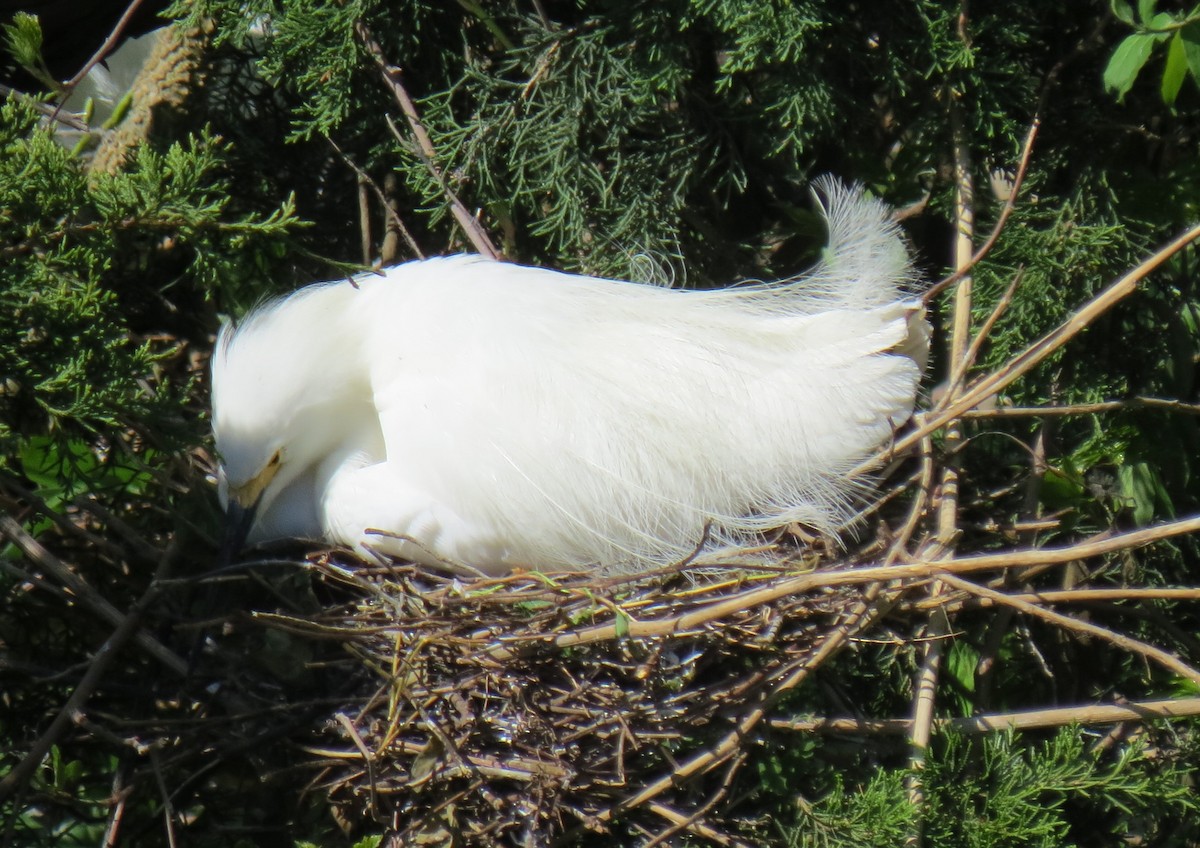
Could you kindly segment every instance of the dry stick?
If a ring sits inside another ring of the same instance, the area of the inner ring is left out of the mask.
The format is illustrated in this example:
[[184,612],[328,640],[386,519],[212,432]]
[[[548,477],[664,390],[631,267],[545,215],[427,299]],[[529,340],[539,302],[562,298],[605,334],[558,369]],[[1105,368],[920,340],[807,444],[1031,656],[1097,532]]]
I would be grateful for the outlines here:
[[152,747],[149,751],[150,760],[162,801],[162,814],[167,837],[168,848],[178,848],[174,825],[174,813],[173,795],[168,789],[161,767],[158,748]]
[[110,796],[112,806],[107,820],[104,834],[102,840],[102,848],[116,848],[121,825],[124,815],[128,798],[132,791],[132,787],[126,787],[124,783],[127,769],[127,761],[121,760],[114,771],[114,776]]
[[[1111,600],[1185,600],[1200,601],[1200,588],[1084,588],[1086,589],[1056,590],[1015,594],[1009,594],[1012,598],[1031,603],[1057,604],[1062,603],[1084,603]],[[994,602],[987,599],[978,599],[981,607],[991,606]]]
[[1200,684],[1200,672],[1168,652],[1135,639],[1078,619],[1048,610],[1035,604],[1026,602],[1001,592],[984,587],[956,576],[947,574],[942,577],[948,583],[967,592],[991,599],[998,604],[1006,605],[1026,614],[1052,623],[1063,629],[1079,632],[1100,638],[1132,653],[1136,653],[1156,662],[1178,675],[1185,677],[1194,683]]
[[[64,586],[86,607],[110,624],[120,627],[126,623],[127,616],[100,594],[29,534],[24,529],[21,525],[8,515],[0,515],[0,535],[7,536],[22,552],[27,558],[51,574],[60,584]],[[159,641],[145,631],[137,630],[133,635],[134,642],[171,671],[180,676],[186,676],[188,669],[187,663]]]
[[[985,733],[1009,729],[1024,730],[1075,725],[1083,726],[1133,721],[1147,721],[1200,715],[1200,697],[1132,702],[1116,705],[1083,705],[1060,708],[1040,709],[936,720],[938,729],[951,729],[966,733]],[[861,733],[899,735],[908,734],[912,721],[904,718],[885,719],[831,718],[827,719],[771,719],[770,726],[774,729],[802,732]]]
[[[1010,597],[1030,603],[1053,605],[1057,604],[1096,603],[1107,601],[1181,600],[1186,601],[1200,601],[1200,588],[1084,588],[1082,589],[1052,590],[1034,592],[1008,593]],[[957,612],[965,608],[984,609],[996,606],[992,600],[957,593],[954,599],[926,599],[900,605],[904,610],[917,611],[943,607],[949,612]]]
[[671,828],[645,844],[645,848],[654,848],[683,830],[688,830],[718,845],[734,848],[749,848],[748,844],[718,831],[698,820],[712,805],[708,805],[703,809],[689,815],[685,815],[661,803],[652,802],[647,805],[649,809],[672,824]]
[[747,759],[744,753],[731,760],[716,792],[688,816],[683,816],[676,811],[656,803],[650,803],[649,809],[673,822],[672,827],[658,834],[641,848],[656,848],[683,830],[688,829],[719,844],[741,846],[745,844],[704,826],[701,819],[727,797],[735,775]]
[[884,561],[885,566],[893,564],[898,560],[908,558],[909,544],[925,513],[926,505],[932,501],[935,470],[933,455],[932,439],[928,436],[920,441],[920,462],[919,483],[904,525],[900,529]]
[[[62,511],[50,508],[46,501],[16,482],[0,475],[0,491],[8,492],[15,500],[9,501],[7,505],[14,515],[22,515],[26,513],[16,505],[22,502],[33,512],[51,520],[63,532],[81,538],[89,549],[100,551],[118,559],[127,553],[108,539],[96,535],[83,526],[73,521]],[[150,562],[157,562],[160,552],[156,550]]]
[[1127,400],[1098,402],[1072,405],[1039,407],[999,407],[989,410],[969,410],[963,414],[963,418],[996,419],[1033,417],[1076,416],[1095,414],[1126,409],[1153,409],[1195,415],[1200,415],[1200,404],[1188,403],[1180,400],[1146,397],[1135,397]]
[[1003,230],[1013,210],[1026,175],[1032,152],[1040,125],[1040,116],[1035,115],[1024,140],[1018,167],[1014,179],[1011,191],[992,231],[984,243],[971,257],[967,264],[933,286],[922,295],[922,302],[927,304],[945,289],[967,274],[992,250]]
[[418,152],[422,161],[441,188],[449,204],[453,215],[478,253],[488,258],[497,259],[499,254],[478,222],[467,210],[448,185],[437,162],[436,151],[426,130],[421,122],[415,104],[401,82],[401,72],[388,62],[380,46],[367,26],[360,21],[355,24],[356,34],[379,68],[384,81],[399,105],[418,144]]
[[[775,582],[770,585],[737,593],[679,616],[658,620],[635,620],[620,628],[615,624],[605,624],[573,630],[551,638],[550,643],[559,649],[615,639],[621,633],[631,638],[675,636],[692,631],[706,624],[754,607],[770,603],[780,598],[820,588],[916,578],[940,577],[944,574],[970,574],[976,572],[1055,565],[1146,545],[1176,536],[1200,532],[1200,520],[1198,516],[1123,534],[1111,535],[1062,547],[969,556],[948,560],[921,560],[895,565],[857,567],[807,573]],[[488,657],[500,662],[515,658],[521,651],[522,643],[507,643],[484,649]],[[526,640],[523,644],[542,644],[546,638],[540,636]]]
[[416,243],[415,239],[384,192],[370,175],[356,164],[340,147],[331,137],[325,135],[325,140],[329,143],[345,164],[354,171],[359,180],[366,183],[371,189],[383,208],[389,220],[404,239],[415,257],[423,260],[424,254]]
[[964,356],[964,365],[949,383],[947,390],[935,409],[943,409],[960,395],[969,370],[977,360],[978,356],[995,325],[1011,305],[1018,287],[1024,275],[1023,269],[1019,269],[995,306],[976,334]]
[[924,436],[937,430],[976,406],[982,401],[997,394],[1031,370],[1085,329],[1100,316],[1137,289],[1139,283],[1173,256],[1200,236],[1199,224],[1166,245],[1078,309],[1067,320],[1011,359],[1003,367],[983,378],[967,389],[961,397],[946,408],[926,416],[919,427],[897,440],[882,451],[850,472],[851,476],[868,472],[892,457],[910,448]]
[[[95,496],[80,496],[73,499],[72,503],[78,508],[88,513],[105,525],[105,530],[119,537],[133,554],[145,563],[151,564],[156,563],[161,555],[161,551],[148,542],[132,528],[110,510],[99,503]],[[53,510],[49,510],[43,513],[54,519]],[[32,493],[25,492],[21,497],[32,497]]]
[[796,661],[782,671],[786,675],[760,704],[754,707],[739,719],[735,728],[711,748],[702,752],[676,768],[673,772],[654,781],[638,793],[623,800],[611,808],[598,814],[597,818],[603,821],[649,801],[673,785],[710,770],[735,755],[746,738],[761,721],[772,704],[804,680],[842,647],[853,632],[860,632],[870,626],[890,608],[890,604],[883,604],[871,610],[871,603],[879,596],[880,586],[873,586],[864,596],[864,600],[834,629],[825,637],[817,651],[810,657]]
[[[954,262],[958,279],[955,289],[949,350],[950,378],[945,403],[950,403],[959,392],[970,366],[973,277],[967,272],[973,263],[975,194],[969,148],[956,93],[952,90],[947,93],[953,135],[956,235],[954,249]],[[908,742],[910,753],[906,788],[909,805],[917,812],[915,830],[909,835],[908,844],[920,845],[923,840],[922,816],[925,804],[925,793],[921,774],[932,735],[937,687],[944,646],[943,636],[950,631],[950,621],[944,609],[938,609],[927,620],[924,654],[914,684],[913,720]],[[962,435],[961,422],[949,421],[945,433],[945,460],[941,468],[937,516],[936,540],[939,558],[952,558],[959,532],[958,515]],[[941,581],[934,581],[927,590],[930,598],[936,598],[945,591]],[[961,11],[960,23],[966,17],[965,5]]]
[[0,83],[0,101],[12,98],[20,101],[31,107],[49,121],[53,121],[76,131],[83,132],[90,129],[89,125],[83,121],[70,114],[61,114],[61,107],[50,105],[22,92]]
[[104,59],[116,46],[128,24],[144,0],[133,0],[126,9],[105,41],[74,77],[64,84],[64,94],[69,93],[85,78],[92,68]]
[[360,245],[363,266],[370,266],[372,262],[373,246],[373,240],[371,230],[371,214],[369,196],[369,188],[361,173],[357,180],[357,188],[358,208],[360,223]]
[[[162,555],[156,574],[143,594],[124,616],[117,611],[117,627],[96,652],[74,690],[49,726],[33,744],[24,756],[0,782],[0,801],[7,799],[25,783],[83,708],[103,678],[109,666],[126,642],[142,633],[139,629],[142,615],[151,603],[156,600],[161,586],[160,578],[165,577],[176,553],[172,547]],[[20,541],[5,527],[5,533],[24,550]],[[1,516],[0,521],[13,522],[8,516]]]

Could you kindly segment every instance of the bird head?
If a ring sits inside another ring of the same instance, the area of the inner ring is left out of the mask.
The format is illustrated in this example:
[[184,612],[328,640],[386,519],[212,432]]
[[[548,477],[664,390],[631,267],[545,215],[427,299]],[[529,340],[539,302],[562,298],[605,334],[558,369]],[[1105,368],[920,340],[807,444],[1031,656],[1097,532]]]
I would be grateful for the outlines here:
[[221,552],[222,560],[228,563],[249,539],[273,537],[255,531],[268,518],[275,536],[315,534],[313,507],[303,508],[304,499],[283,497],[287,491],[312,472],[329,453],[329,440],[337,437],[337,427],[329,421],[328,410],[336,409],[351,382],[339,364],[354,359],[353,349],[331,340],[344,339],[330,324],[330,304],[318,295],[334,287],[314,287],[285,300],[268,303],[254,311],[237,327],[227,324],[220,330],[212,360],[213,431],[219,460],[218,493],[227,518]]

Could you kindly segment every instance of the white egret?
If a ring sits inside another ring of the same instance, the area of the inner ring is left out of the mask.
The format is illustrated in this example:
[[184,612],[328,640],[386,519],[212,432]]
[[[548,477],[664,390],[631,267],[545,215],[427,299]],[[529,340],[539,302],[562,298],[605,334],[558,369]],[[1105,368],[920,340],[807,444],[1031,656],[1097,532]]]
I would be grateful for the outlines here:
[[426,562],[459,563],[494,574],[518,566],[552,569],[639,570],[674,561],[692,551],[702,538],[733,544],[794,521],[831,532],[850,517],[862,485],[846,476],[910,416],[929,340],[906,252],[886,205],[833,182],[823,184],[830,242],[825,259],[809,276],[782,283],[693,292],[587,277],[463,256],[410,262],[375,275],[311,286],[254,310],[239,326],[222,328],[213,359],[214,430],[235,549],[244,541],[306,536]]

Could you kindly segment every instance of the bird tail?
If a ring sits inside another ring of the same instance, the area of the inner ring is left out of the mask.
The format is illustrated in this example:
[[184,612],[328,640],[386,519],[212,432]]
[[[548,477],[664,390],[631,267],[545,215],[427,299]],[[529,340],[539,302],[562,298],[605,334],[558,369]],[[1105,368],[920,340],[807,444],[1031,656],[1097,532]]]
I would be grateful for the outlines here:
[[860,184],[847,185],[832,177],[824,176],[814,181],[814,192],[823,209],[829,232],[828,244],[821,263],[806,275],[803,286],[807,296],[815,301],[813,305],[821,309],[868,309],[897,302],[913,294],[917,282],[900,229],[893,219],[890,207],[878,199],[866,195]]

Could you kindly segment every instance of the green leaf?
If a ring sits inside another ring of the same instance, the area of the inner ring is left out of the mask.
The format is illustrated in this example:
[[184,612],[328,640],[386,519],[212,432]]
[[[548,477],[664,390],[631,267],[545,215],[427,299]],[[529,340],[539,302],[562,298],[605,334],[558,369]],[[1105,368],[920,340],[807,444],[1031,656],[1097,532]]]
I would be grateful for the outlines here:
[[1115,17],[1124,23],[1133,26],[1135,22],[1133,10],[1127,0],[1110,0],[1110,8]]
[[1163,484],[1160,475],[1151,465],[1144,461],[1138,461],[1122,466],[1119,471],[1119,479],[1124,497],[1132,501],[1132,505],[1134,522],[1139,526],[1144,526],[1154,519],[1159,507],[1173,517],[1174,512],[1169,494]]
[[1157,37],[1162,40],[1170,36],[1174,28],[1177,24],[1176,18],[1169,13],[1163,12],[1155,15],[1148,25],[1148,29],[1152,30]]
[[1149,25],[1155,15],[1155,8],[1157,0],[1138,0],[1138,15],[1141,21],[1145,25]]
[[614,621],[615,634],[619,638],[624,638],[628,636],[630,627],[630,620],[629,615],[618,609]]
[[1194,81],[1200,84],[1200,21],[1188,24],[1180,30],[1180,35],[1184,54],[1186,58],[1187,64]]
[[1122,102],[1125,94],[1131,89],[1139,73],[1147,61],[1156,42],[1156,37],[1150,34],[1136,33],[1125,38],[1118,46],[1111,57],[1103,75],[1105,89],[1115,92],[1118,102]]
[[1184,49],[1182,34],[1177,31],[1171,39],[1168,48],[1161,86],[1161,94],[1164,104],[1172,107],[1177,97],[1188,70],[1188,64]]

